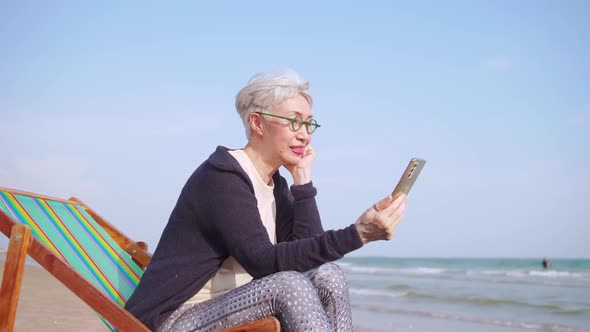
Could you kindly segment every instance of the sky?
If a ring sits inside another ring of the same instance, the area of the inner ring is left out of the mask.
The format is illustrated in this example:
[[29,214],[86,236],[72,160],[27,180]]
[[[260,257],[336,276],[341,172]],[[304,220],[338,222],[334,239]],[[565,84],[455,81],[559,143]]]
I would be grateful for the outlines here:
[[[243,126],[234,106],[235,96],[254,74],[292,69],[311,82],[314,116],[321,125],[311,142],[318,155],[311,174],[318,191],[317,200],[325,229],[340,229],[352,224],[365,209],[390,193],[410,158],[419,157],[428,161],[409,196],[406,213],[392,240],[368,244],[350,256],[435,257],[537,257],[590,258],[590,73],[590,1],[302,1],[282,3],[273,1],[159,2],[0,1],[0,186],[65,198],[76,196],[134,239],[147,241],[153,251],[182,187],[192,172],[220,145],[241,149],[246,143]],[[288,172],[280,171],[292,183]]]

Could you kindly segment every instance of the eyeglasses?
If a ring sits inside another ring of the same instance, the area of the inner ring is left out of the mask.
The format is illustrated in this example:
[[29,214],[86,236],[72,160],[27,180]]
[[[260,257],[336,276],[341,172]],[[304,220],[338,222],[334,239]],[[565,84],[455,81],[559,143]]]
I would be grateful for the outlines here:
[[258,114],[269,116],[287,120],[290,122],[290,127],[292,131],[297,131],[304,125],[306,126],[306,130],[308,134],[312,134],[317,128],[321,127],[314,118],[307,121],[304,121],[302,117],[298,114],[291,118],[263,112],[254,112]]

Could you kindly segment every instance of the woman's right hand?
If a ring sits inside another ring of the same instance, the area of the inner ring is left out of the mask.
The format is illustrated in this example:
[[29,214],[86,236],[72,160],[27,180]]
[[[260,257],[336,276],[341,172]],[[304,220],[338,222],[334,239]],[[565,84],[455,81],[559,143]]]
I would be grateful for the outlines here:
[[392,203],[393,197],[390,195],[376,203],[364,212],[358,219],[355,224],[357,230],[362,240],[363,244],[374,241],[381,240],[389,240],[392,238],[396,228],[402,219],[407,203],[407,199],[405,194],[401,194]]

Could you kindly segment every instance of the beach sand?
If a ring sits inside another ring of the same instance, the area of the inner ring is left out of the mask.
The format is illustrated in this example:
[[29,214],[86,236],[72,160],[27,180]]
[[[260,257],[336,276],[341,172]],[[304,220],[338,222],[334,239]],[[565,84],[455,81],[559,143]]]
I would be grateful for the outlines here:
[[[43,268],[33,265],[26,265],[17,310],[14,331],[19,332],[50,331],[84,331],[88,332],[101,331],[109,331],[91,308],[76,296]],[[4,274],[4,262],[0,260],[0,277]]]
[[[103,331],[109,331],[92,309],[44,269],[35,265],[26,265],[18,305],[14,332],[27,332],[44,331],[48,332],[67,331],[82,331],[86,332]],[[355,332],[371,332],[369,328],[355,327]],[[0,276],[3,275],[4,266],[3,257],[0,257]]]

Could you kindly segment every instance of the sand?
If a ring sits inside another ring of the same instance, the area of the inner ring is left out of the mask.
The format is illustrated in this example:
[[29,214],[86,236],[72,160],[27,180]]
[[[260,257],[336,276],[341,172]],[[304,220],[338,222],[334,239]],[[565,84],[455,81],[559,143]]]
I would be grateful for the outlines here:
[[[82,301],[43,268],[32,265],[26,265],[17,310],[14,331],[19,332],[50,331],[84,331],[89,332],[109,330],[89,306]],[[0,260],[0,276],[3,276],[4,262]]]

